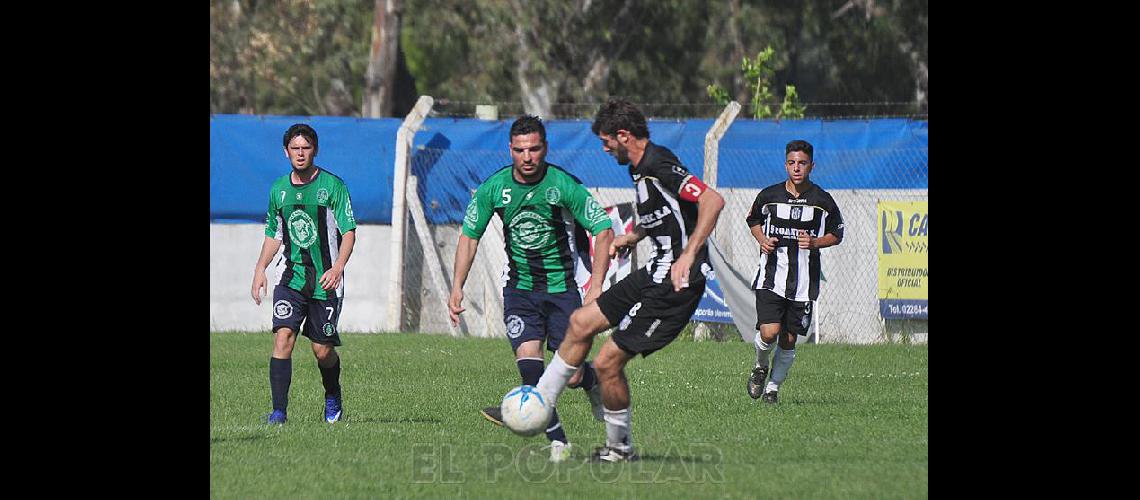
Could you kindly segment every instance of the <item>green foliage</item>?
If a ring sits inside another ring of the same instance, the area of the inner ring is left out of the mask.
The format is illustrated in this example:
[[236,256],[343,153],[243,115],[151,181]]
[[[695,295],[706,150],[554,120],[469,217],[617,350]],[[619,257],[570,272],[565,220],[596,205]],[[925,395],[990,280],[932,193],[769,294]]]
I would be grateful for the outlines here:
[[[566,2],[538,2],[491,0],[401,0],[401,44],[405,63],[416,81],[416,93],[436,96],[438,111],[448,112],[444,100],[514,103],[523,101],[522,80],[535,88],[545,85],[551,101],[571,104],[556,111],[561,116],[590,116],[605,97],[621,95],[641,104],[650,117],[714,116],[731,98],[752,105],[752,116],[795,117],[797,98],[784,91],[782,106],[772,90],[794,84],[798,92],[816,102],[912,101],[925,93],[928,1],[857,3],[817,0],[757,2],[738,0],[598,0]],[[210,69],[211,113],[308,114],[359,113],[368,60],[374,3],[366,0],[211,0]],[[819,111],[847,113],[885,111],[830,106]],[[522,109],[500,109],[506,117]]]
[[294,115],[359,115],[364,74],[367,68],[370,42],[373,2],[365,0],[284,0],[276,2],[259,2],[252,0],[211,0],[210,73],[211,113],[233,113]]
[[[773,116],[770,104],[776,100],[770,89],[770,82],[775,73],[771,62],[776,51],[769,45],[762,51],[758,53],[755,59],[743,58],[741,65],[741,71],[749,83],[749,89],[751,93],[751,104],[753,111],[753,117],[757,119],[765,119]],[[777,118],[803,118],[806,107],[799,103],[798,96],[794,86],[786,84],[784,98]],[[718,105],[723,106],[729,102],[728,94],[717,82],[707,86],[707,93]]]
[[806,107],[800,103],[795,86],[791,85],[786,85],[784,99],[781,108],[780,116],[784,118],[793,119],[800,119],[804,118]]
[[[506,339],[461,338],[420,334],[343,334],[341,381],[345,397],[345,419],[333,426],[322,422],[323,387],[306,339],[299,339],[295,350],[287,424],[273,427],[258,422],[271,409],[266,367],[273,336],[267,332],[250,334],[210,334],[210,493],[217,498],[312,497],[391,498],[426,497],[511,498],[755,498],[759,493],[770,498],[925,498],[929,487],[928,418],[929,363],[927,346],[803,344],[775,407],[762,404],[745,395],[745,383],[755,355],[751,342],[697,342],[677,340],[649,357],[633,359],[626,368],[633,404],[633,441],[643,461],[626,464],[585,464],[588,453],[606,439],[603,426],[593,420],[585,393],[568,388],[558,401],[558,412],[573,447],[571,460],[558,466],[547,463],[544,437],[521,438],[482,419],[479,409],[496,404],[520,377]],[[315,464],[333,473],[297,472]],[[597,338],[594,354],[605,339]]]
[[707,93],[719,106],[726,106],[731,100],[727,92],[717,83],[714,83],[707,86]]

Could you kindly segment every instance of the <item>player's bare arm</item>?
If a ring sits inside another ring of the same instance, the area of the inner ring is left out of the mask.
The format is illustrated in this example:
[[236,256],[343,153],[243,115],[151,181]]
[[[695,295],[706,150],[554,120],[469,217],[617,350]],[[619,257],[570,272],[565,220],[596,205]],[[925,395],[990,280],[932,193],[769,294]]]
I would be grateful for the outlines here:
[[356,230],[350,230],[342,235],[342,241],[338,258],[331,268],[321,275],[319,282],[324,290],[335,290],[340,284],[343,277],[343,271],[352,253],[355,241]]
[[265,270],[273,257],[277,252],[281,246],[282,242],[274,238],[269,237],[265,237],[263,243],[260,255],[255,265],[253,281],[251,289],[251,294],[256,305],[260,305],[262,297],[264,297],[263,291],[267,291],[267,279],[265,275]]
[[695,259],[697,252],[702,248],[715,225],[725,204],[723,197],[710,186],[697,198],[698,214],[695,228],[680,256],[672,265],[670,272],[675,292],[687,286],[690,269]]
[[798,248],[803,249],[817,249],[829,247],[838,244],[840,240],[836,235],[829,233],[820,238],[813,237],[806,231],[801,230],[798,234],[797,238],[798,242]]
[[[590,285],[584,299],[583,304],[587,304],[593,301],[601,294],[604,280],[608,270],[610,258],[610,252],[595,251],[592,260],[592,272],[590,280]],[[611,229],[606,229],[595,235],[595,249],[599,249],[603,248],[610,249],[614,239],[614,231]]]
[[636,244],[639,241],[645,237],[647,233],[641,226],[635,226],[632,232],[616,237],[610,246],[609,255],[612,258],[619,254],[623,255],[629,252]]
[[478,248],[479,241],[460,233],[454,264],[454,273],[451,291],[448,303],[450,319],[453,325],[458,326],[459,322],[459,314],[466,310],[461,304],[464,297],[463,288],[469,273]]

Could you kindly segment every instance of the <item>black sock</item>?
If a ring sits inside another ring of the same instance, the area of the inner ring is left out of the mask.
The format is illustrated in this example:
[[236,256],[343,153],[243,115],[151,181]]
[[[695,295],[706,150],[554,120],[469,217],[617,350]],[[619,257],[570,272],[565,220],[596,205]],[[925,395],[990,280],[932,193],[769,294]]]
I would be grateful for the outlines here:
[[[517,363],[523,384],[535,386],[543,373],[544,365],[543,360],[537,359],[518,359]],[[547,427],[546,435],[551,441],[556,440],[560,441],[564,443],[568,442],[557,413],[555,410]]]
[[582,373],[582,378],[576,388],[581,388],[588,391],[594,387],[597,382],[596,372],[591,362],[586,361],[581,369]]
[[269,373],[273,410],[286,411],[288,403],[288,394],[291,381],[291,359],[280,359],[271,357]]
[[340,359],[338,354],[336,362],[332,367],[326,368],[320,366],[318,361],[318,366],[320,370],[325,391],[325,398],[341,396],[341,388],[339,380],[340,374]]

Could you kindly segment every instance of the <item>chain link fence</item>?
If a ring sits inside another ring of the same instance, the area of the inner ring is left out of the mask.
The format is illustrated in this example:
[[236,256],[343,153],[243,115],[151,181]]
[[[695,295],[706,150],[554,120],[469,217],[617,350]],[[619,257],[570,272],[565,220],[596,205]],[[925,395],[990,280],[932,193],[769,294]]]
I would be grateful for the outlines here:
[[[865,343],[891,341],[895,331],[905,331],[921,342],[926,332],[926,321],[886,322],[880,317],[877,294],[879,229],[877,201],[927,201],[927,149],[856,150],[829,150],[817,144],[812,180],[832,194],[841,210],[846,229],[842,244],[821,250],[823,280],[814,320],[820,342]],[[422,205],[425,221],[409,221],[405,253],[404,311],[403,331],[447,332],[448,316],[445,305],[449,292],[433,285],[431,266],[438,266],[450,285],[460,225],[468,200],[481,181],[511,161],[504,140],[500,149],[454,151],[426,146],[415,151],[410,174],[418,177],[416,197]],[[719,190],[727,200],[713,235],[735,272],[752,279],[760,259],[759,248],[744,219],[760,189],[785,180],[783,150],[720,149]],[[466,283],[462,331],[469,336],[503,337],[501,274],[506,259],[502,241],[501,221],[495,217],[480,243],[478,253]],[[634,187],[598,187],[612,184],[615,173],[628,181],[624,167],[599,149],[560,149],[553,144],[546,161],[562,166],[581,180],[603,207],[634,202]],[[703,177],[703,148],[682,148],[673,151],[692,173]],[[633,258],[635,270],[651,253],[651,243],[642,239]],[[740,338],[731,323],[713,327],[715,337],[729,339]],[[426,230],[428,238],[420,239],[418,232]]]

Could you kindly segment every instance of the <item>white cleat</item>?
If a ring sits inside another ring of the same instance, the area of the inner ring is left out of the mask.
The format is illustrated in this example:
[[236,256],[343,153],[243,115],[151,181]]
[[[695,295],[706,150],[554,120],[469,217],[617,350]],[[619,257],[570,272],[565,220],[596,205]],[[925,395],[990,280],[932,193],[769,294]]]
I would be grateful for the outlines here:
[[560,463],[570,458],[571,452],[572,444],[554,440],[547,446],[550,448],[551,452],[549,461],[553,463]]

